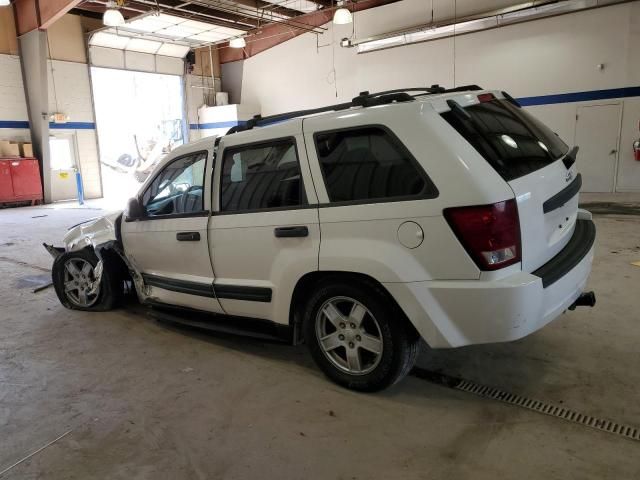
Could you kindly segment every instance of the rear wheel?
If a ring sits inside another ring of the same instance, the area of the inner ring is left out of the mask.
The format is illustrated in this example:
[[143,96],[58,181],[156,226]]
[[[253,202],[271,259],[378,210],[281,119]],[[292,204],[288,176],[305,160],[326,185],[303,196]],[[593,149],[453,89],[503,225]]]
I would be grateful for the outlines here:
[[[85,250],[60,254],[55,260],[52,269],[52,279],[57,296],[64,306],[71,309],[90,311],[106,311],[115,307],[123,295],[122,280],[115,269],[110,265],[104,263],[98,268],[99,260],[93,251]],[[97,271],[102,268],[102,275]],[[100,281],[96,280],[100,275]]]
[[333,381],[348,388],[361,391],[375,391],[383,389],[399,381],[410,371],[416,360],[419,346],[419,337],[395,305],[388,299],[386,294],[372,287],[340,283],[323,283],[308,302],[304,316],[304,328],[305,340],[315,361],[324,373]]

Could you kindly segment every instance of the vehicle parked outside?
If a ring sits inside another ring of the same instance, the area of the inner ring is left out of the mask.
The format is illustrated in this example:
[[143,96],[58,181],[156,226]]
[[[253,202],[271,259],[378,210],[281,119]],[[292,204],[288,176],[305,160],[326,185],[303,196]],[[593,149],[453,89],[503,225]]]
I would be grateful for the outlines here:
[[[119,304],[127,284],[133,286],[140,301],[157,309],[171,307],[174,315],[192,323],[204,313],[223,315],[228,326],[241,329],[258,318],[295,343],[305,342],[323,373],[342,386],[363,391],[381,390],[403,378],[414,365],[422,338],[432,349],[517,340],[538,330],[571,307],[595,304],[593,292],[583,293],[592,265],[595,230],[590,213],[577,207],[581,178],[576,165],[577,147],[569,148],[555,133],[522,109],[508,94],[472,86],[447,90],[436,86],[369,94],[365,92],[346,104],[256,119],[220,138],[208,138],[177,148],[160,163],[125,210],[72,228],[64,239],[64,248],[47,247],[55,257],[53,275],[57,295],[66,307],[83,310],[107,310]],[[216,325],[198,320],[200,327]]]

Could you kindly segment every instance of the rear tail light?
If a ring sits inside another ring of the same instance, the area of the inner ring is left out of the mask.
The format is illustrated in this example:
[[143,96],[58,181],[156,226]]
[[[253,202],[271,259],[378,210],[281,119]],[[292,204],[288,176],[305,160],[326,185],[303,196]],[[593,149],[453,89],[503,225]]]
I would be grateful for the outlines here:
[[444,216],[459,240],[481,270],[496,270],[521,261],[521,245],[519,219],[515,199],[505,201],[487,205],[450,208],[444,210]]

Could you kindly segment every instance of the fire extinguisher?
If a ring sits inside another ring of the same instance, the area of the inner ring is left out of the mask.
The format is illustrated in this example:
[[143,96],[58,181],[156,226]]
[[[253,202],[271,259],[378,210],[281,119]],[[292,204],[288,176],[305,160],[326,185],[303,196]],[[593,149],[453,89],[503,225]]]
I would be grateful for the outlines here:
[[[637,161],[640,161],[640,139],[634,141],[632,148],[633,148],[634,159]],[[640,130],[640,119],[638,122],[638,130]]]

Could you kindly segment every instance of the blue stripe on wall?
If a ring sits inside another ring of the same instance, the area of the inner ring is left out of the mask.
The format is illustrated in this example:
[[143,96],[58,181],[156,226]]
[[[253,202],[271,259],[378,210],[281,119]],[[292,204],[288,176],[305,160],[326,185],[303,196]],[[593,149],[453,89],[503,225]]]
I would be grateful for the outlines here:
[[[78,129],[90,130],[95,129],[95,123],[89,122],[69,122],[62,124],[57,124],[50,121],[49,126],[50,129],[59,129],[80,130]],[[0,128],[11,129],[29,129],[29,121],[4,121],[0,120]]]
[[[532,106],[579,102],[611,99],[635,97],[640,97],[640,86],[588,91],[525,97],[518,98],[517,100],[523,107]],[[230,128],[239,125],[244,125],[247,121],[226,121],[219,122],[196,124],[190,124],[189,127],[194,130],[201,129],[215,129]],[[96,128],[95,122],[70,122],[63,124],[50,123],[48,128],[53,129],[84,130],[92,130]],[[7,120],[0,120],[0,129],[29,129],[29,121]]]
[[517,98],[517,101],[523,106],[530,106],[543,105],[589,101],[622,98],[635,97],[640,96],[640,86],[634,87],[627,87],[611,89],[588,91],[528,97]]
[[13,120],[6,121],[0,120],[0,128],[11,129],[28,129],[29,127],[29,122],[27,121],[11,121]]
[[190,124],[190,129],[196,130],[201,129],[210,129],[227,128],[231,128],[235,126],[242,125],[246,124],[246,121],[226,121],[222,122],[205,123],[197,124]]
[[70,122],[59,124],[51,122],[50,121],[49,126],[50,129],[59,129],[82,130],[91,130],[96,128],[95,123],[89,122]]

